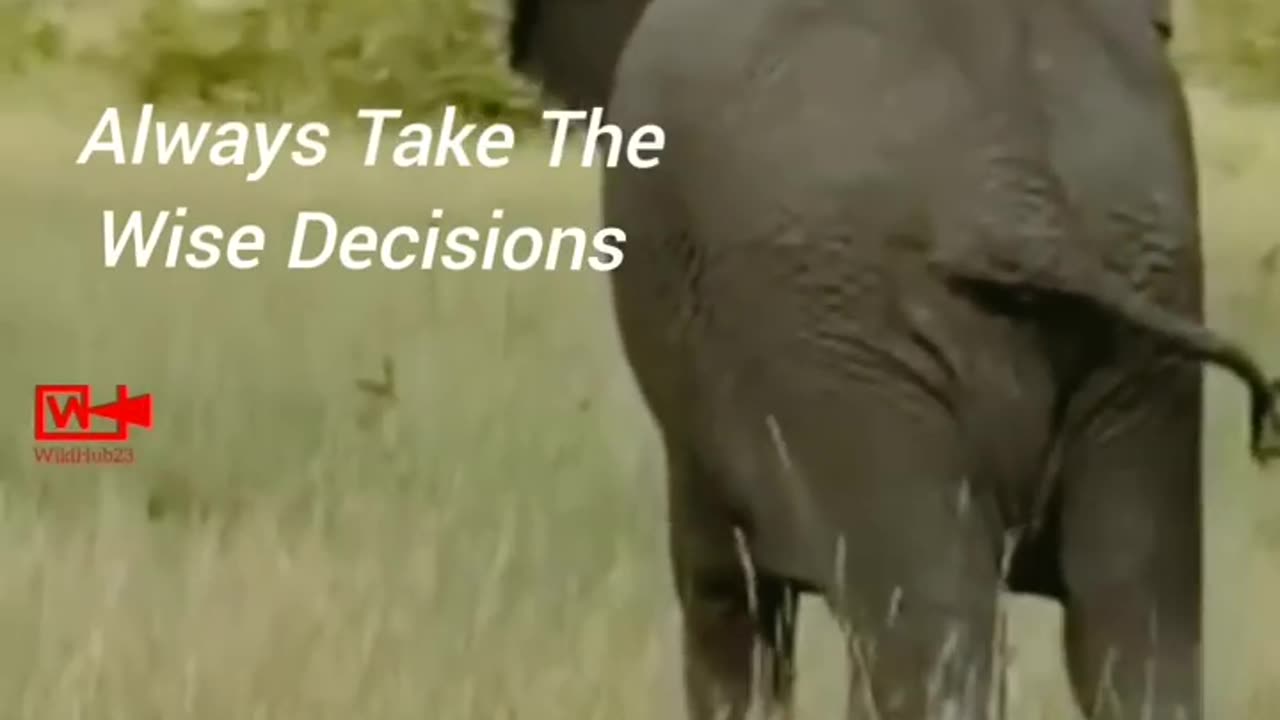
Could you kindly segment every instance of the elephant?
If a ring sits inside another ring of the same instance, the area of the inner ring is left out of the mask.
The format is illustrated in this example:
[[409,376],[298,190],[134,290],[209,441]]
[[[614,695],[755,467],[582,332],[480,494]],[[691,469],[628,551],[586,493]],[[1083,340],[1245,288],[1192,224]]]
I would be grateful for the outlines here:
[[823,598],[844,629],[850,664],[848,717],[890,720],[984,717],[995,681],[997,598],[1001,590],[1050,598],[1064,607],[1063,651],[1076,701],[1090,720],[1201,719],[1202,709],[1202,380],[1206,363],[1228,369],[1249,391],[1250,450],[1259,463],[1276,455],[1279,387],[1240,346],[1205,326],[1198,180],[1186,98],[1165,46],[1173,26],[1162,0],[515,0],[508,32],[511,68],[542,84],[547,100],[601,108],[626,131],[654,122],[666,131],[662,160],[656,168],[610,167],[602,171],[603,219],[627,232],[625,260],[608,277],[623,353],[665,448],[670,573],[681,613],[685,702],[692,720],[791,710],[798,600],[809,593]]

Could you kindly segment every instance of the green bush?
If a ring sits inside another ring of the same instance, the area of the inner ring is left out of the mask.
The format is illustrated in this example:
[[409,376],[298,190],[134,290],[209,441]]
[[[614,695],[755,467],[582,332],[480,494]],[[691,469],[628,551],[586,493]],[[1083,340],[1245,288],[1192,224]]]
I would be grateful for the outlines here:
[[1194,0],[1192,24],[1195,45],[1187,52],[1197,72],[1208,81],[1240,94],[1280,99],[1280,0]]
[[199,11],[185,0],[150,0],[131,38],[122,45],[128,49],[122,59],[143,100],[162,101],[172,96],[193,97],[216,105],[233,104],[252,111],[281,112],[303,105],[309,112],[322,108],[344,111],[371,106],[394,106],[412,113],[437,109],[446,104],[458,105],[465,113],[487,117],[506,117],[531,106],[525,94],[505,67],[498,19],[473,0],[264,0],[255,7]]
[[[410,114],[431,112],[451,103],[473,118],[535,119],[534,92],[507,70],[497,0],[311,0],[260,0],[218,5],[192,0],[142,0],[132,9],[117,0],[123,20],[114,42],[68,61],[89,61],[97,68],[106,68],[143,102],[200,104],[251,113],[282,114],[328,112],[350,114],[358,107],[398,107]],[[13,16],[27,12],[22,28],[33,27],[35,0],[0,0],[14,5]]]
[[60,28],[58,24],[40,12],[42,4],[39,0],[0,0],[0,73],[18,73],[25,72],[43,63],[56,59],[63,53]]

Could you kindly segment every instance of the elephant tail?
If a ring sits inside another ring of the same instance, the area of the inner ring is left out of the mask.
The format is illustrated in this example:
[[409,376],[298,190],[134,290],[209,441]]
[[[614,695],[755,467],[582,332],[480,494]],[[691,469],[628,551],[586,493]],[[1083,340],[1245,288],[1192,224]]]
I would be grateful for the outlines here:
[[1055,297],[1082,304],[1105,316],[1122,322],[1166,345],[1176,352],[1228,370],[1245,383],[1250,395],[1250,450],[1255,461],[1261,464],[1280,458],[1280,379],[1268,379],[1253,355],[1240,346],[1200,323],[1180,316],[1154,303],[1113,274],[1085,262],[1068,251],[1030,271],[1016,264],[981,264],[949,262],[944,258],[934,258],[935,263],[950,280],[1035,297]]
[[1114,312],[1140,330],[1149,333],[1177,350],[1230,371],[1245,383],[1250,395],[1250,451],[1257,462],[1266,463],[1280,457],[1280,379],[1269,379],[1253,356],[1239,345],[1202,325],[1177,316],[1146,300],[1136,292],[1131,292],[1126,305],[1109,307],[1103,305],[1100,309]]

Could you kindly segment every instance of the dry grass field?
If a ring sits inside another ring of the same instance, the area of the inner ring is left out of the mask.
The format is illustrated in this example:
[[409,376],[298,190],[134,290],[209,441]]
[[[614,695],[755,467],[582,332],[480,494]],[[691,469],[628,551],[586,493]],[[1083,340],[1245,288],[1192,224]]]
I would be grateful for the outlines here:
[[[620,720],[669,716],[676,706],[674,617],[663,550],[660,462],[655,434],[633,391],[613,333],[603,279],[595,273],[281,270],[293,215],[322,207],[346,223],[427,225],[429,207],[443,207],[447,219],[485,227],[492,207],[505,208],[509,224],[596,224],[594,172],[542,167],[540,150],[502,171],[363,169],[356,144],[343,141],[320,169],[279,168],[252,186],[235,169],[74,166],[97,113],[34,103],[0,116],[0,217],[4,224],[0,279],[0,669],[0,715],[11,720],[377,720],[422,719]],[[1280,697],[1280,474],[1262,475],[1246,459],[1240,386],[1214,372],[1208,418],[1209,632],[1207,658],[1212,719],[1271,720]],[[1196,94],[1214,325],[1243,337],[1280,367],[1280,110],[1231,108],[1208,94]],[[32,454],[31,393],[39,382],[124,383],[155,396],[156,427],[138,435],[131,467],[40,466]],[[188,205],[191,220],[263,224],[277,253],[256,271],[102,268],[101,210],[161,209]],[[1069,719],[1056,652],[1057,616],[1035,602],[1013,602],[1012,704],[1019,719]],[[802,718],[834,717],[843,700],[842,663],[824,610],[814,602],[803,621]],[[371,397],[354,386],[357,378],[378,376],[384,355],[395,361],[396,399]]]

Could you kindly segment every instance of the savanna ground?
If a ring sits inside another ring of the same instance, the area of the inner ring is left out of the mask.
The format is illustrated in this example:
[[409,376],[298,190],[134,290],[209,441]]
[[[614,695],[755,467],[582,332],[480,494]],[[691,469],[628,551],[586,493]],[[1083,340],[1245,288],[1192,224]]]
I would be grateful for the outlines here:
[[[360,169],[355,141],[335,142],[331,158],[317,170],[278,165],[261,183],[246,185],[239,170],[73,165],[99,111],[32,101],[0,115],[0,216],[5,224],[0,279],[0,422],[8,440],[0,450],[0,713],[15,720],[527,718],[654,718],[677,708],[675,615],[665,565],[659,447],[618,351],[603,278],[593,273],[280,270],[296,211],[321,207],[347,223],[428,225],[428,208],[445,207],[447,220],[486,227],[492,207],[506,208],[508,225],[597,225],[594,171],[544,168],[535,140],[507,171]],[[1280,699],[1280,475],[1257,472],[1245,456],[1243,391],[1213,371],[1207,429],[1209,561],[1207,658],[1211,718],[1270,720]],[[1236,107],[1198,91],[1195,104],[1204,182],[1212,324],[1248,341],[1275,369],[1280,352],[1280,110]],[[110,468],[38,466],[32,454],[31,395],[35,382],[125,383],[156,396],[156,427],[136,437],[137,464]],[[277,253],[256,271],[103,270],[101,210],[163,209],[190,206],[192,220],[263,224]],[[1056,648],[1057,614],[1036,602],[1014,601],[1011,684],[1014,718],[1070,719]],[[802,718],[833,717],[843,701],[843,662],[824,608],[810,602],[802,623]],[[355,387],[357,378],[378,376],[384,355],[395,361],[396,399],[373,397]]]

